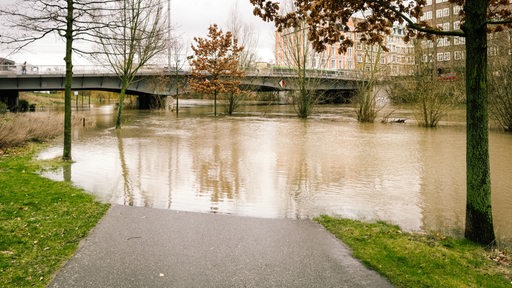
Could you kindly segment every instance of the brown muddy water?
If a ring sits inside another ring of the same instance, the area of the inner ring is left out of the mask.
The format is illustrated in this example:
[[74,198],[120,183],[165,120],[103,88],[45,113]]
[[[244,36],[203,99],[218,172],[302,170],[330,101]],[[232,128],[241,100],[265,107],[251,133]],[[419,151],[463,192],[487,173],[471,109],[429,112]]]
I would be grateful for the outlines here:
[[[218,213],[270,218],[309,218],[324,214],[364,220],[382,220],[396,224],[407,230],[438,231],[456,236],[463,231],[465,202],[465,129],[460,111],[456,112],[436,129],[419,128],[409,120],[404,124],[360,124],[355,121],[352,110],[345,106],[323,106],[319,112],[306,121],[295,118],[289,106],[246,106],[243,113],[233,117],[211,115],[211,107],[184,101],[178,117],[171,111],[127,111],[125,123],[121,131],[114,130],[114,115],[112,105],[95,108],[86,116],[95,126],[74,131],[72,156],[75,161],[70,167],[41,172],[51,179],[70,181],[95,195],[102,201],[125,205],[210,213]],[[504,242],[512,242],[512,135],[492,130],[490,137],[493,212],[497,236]],[[38,156],[42,159],[51,159],[62,154],[62,143],[56,142],[55,146],[48,148]],[[398,111],[402,117],[410,118],[406,111]]]

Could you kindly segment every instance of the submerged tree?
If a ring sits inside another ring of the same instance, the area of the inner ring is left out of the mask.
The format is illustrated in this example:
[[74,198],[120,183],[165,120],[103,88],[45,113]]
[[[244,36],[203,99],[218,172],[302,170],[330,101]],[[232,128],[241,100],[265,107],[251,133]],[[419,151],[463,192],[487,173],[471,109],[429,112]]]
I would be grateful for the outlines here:
[[383,107],[383,105],[379,105],[379,98],[377,88],[378,82],[382,76],[381,61],[381,57],[382,48],[375,45],[365,46],[365,54],[361,55],[363,64],[358,74],[358,83],[355,97],[356,105],[357,105],[356,109],[357,121],[364,123],[373,123],[378,113]]
[[134,81],[139,69],[148,63],[153,57],[167,48],[166,27],[163,12],[163,8],[160,0],[119,0],[110,8],[120,12],[113,14],[101,15],[100,18],[104,18],[110,25],[98,31],[98,38],[101,45],[100,59],[105,59],[121,80],[121,89],[117,111],[116,124],[116,129],[120,129],[121,125],[123,105],[125,95],[128,88]]
[[190,83],[191,88],[196,91],[213,95],[214,97],[214,115],[217,116],[217,96],[221,93],[240,93],[240,79],[245,74],[240,69],[238,62],[239,54],[244,48],[238,46],[238,41],[233,36],[231,32],[224,33],[215,23],[209,27],[209,33],[207,38],[203,38],[195,37],[196,46],[192,45],[195,56],[191,63],[192,67],[192,74],[193,78]]
[[298,117],[305,119],[309,117],[312,113],[315,105],[318,101],[318,94],[312,89],[317,84],[315,79],[311,77],[310,72],[315,71],[312,69],[313,63],[310,62],[311,56],[314,53],[307,38],[307,33],[306,24],[302,22],[293,27],[288,28],[283,30],[281,34],[280,40],[277,45],[284,56],[283,64],[291,69],[295,77],[293,80],[289,78],[290,85],[295,84],[299,90],[290,91],[295,111]]
[[512,30],[496,33],[490,40],[490,66],[489,76],[490,86],[489,93],[490,107],[491,115],[501,128],[508,132],[512,132],[512,89],[510,89],[512,82],[512,55],[510,52],[512,48]]
[[170,88],[173,88],[174,91],[170,91],[172,96],[173,94],[176,99],[174,108],[177,116],[179,113],[179,98],[181,94],[183,94],[187,85],[187,78],[182,75],[183,70],[187,61],[186,56],[188,53],[188,49],[185,49],[185,45],[177,38],[172,39],[171,46],[170,50],[172,54],[170,58],[171,63],[168,71],[169,75],[168,76]]
[[[258,40],[256,36],[258,34],[254,31],[254,27],[244,22],[240,14],[238,7],[238,2],[233,7],[227,23],[227,29],[232,33],[233,38],[237,39],[239,45],[245,48],[238,54],[238,61],[239,69],[245,73],[250,71],[254,71],[256,63],[256,49]],[[236,111],[244,100],[250,93],[246,91],[239,91],[236,93],[230,92],[225,94],[226,105],[225,108],[226,113],[230,115]]]
[[411,75],[395,79],[390,84],[390,92],[393,96],[392,98],[395,103],[406,103],[414,105],[415,111],[415,117],[419,126],[431,128],[437,127],[439,122],[456,104],[463,103],[463,79],[455,77],[440,77],[437,70],[437,59],[431,55],[437,55],[437,46],[422,40],[423,44],[417,42],[415,46],[415,68]]
[[[281,56],[277,60],[278,64],[290,70],[294,77],[287,79],[288,86],[294,86],[298,89],[287,92],[290,94],[296,114],[300,118],[306,119],[312,114],[316,104],[320,101],[321,95],[316,88],[319,86],[322,72],[330,59],[331,55],[325,51],[318,53],[315,51],[308,40],[308,24],[304,21],[297,21],[294,25],[284,28],[276,34],[276,54]],[[292,1],[284,1],[283,11],[293,11],[297,9]]]
[[466,86],[467,108],[467,142],[466,155],[467,185],[465,237],[478,243],[486,245],[494,243],[495,239],[492,216],[488,132],[487,37],[487,33],[502,30],[504,25],[512,26],[511,8],[508,0],[449,0],[453,3],[461,6],[461,30],[444,30],[432,27],[426,21],[414,22],[422,16],[422,8],[427,1],[383,0],[349,0],[345,1],[327,0],[295,0],[297,11],[280,16],[278,3],[271,0],[249,0],[255,6],[254,13],[266,21],[274,21],[279,30],[295,26],[305,20],[308,26],[308,36],[316,50],[321,51],[326,50],[326,44],[340,43],[340,52],[345,52],[353,42],[344,35],[350,30],[348,24],[350,17],[356,13],[363,15],[364,20],[356,24],[356,29],[369,44],[376,43],[384,46],[385,35],[390,35],[393,22],[406,23],[408,28],[407,39],[418,34],[427,38],[435,35],[466,37]]
[[64,59],[66,67],[65,86],[64,140],[62,160],[71,161],[71,143],[72,117],[71,113],[72,99],[72,85],[73,65],[72,58],[73,52],[85,53],[85,51],[76,48],[75,41],[94,41],[93,35],[95,30],[109,25],[105,22],[97,21],[95,15],[103,11],[109,11],[106,13],[114,13],[114,11],[104,10],[104,6],[118,0],[107,0],[103,1],[91,0],[20,0],[0,9],[0,14],[5,21],[5,27],[11,28],[5,30],[0,37],[0,43],[14,45],[14,50],[18,51],[35,42],[50,35],[57,35],[63,38],[65,42],[65,54]]

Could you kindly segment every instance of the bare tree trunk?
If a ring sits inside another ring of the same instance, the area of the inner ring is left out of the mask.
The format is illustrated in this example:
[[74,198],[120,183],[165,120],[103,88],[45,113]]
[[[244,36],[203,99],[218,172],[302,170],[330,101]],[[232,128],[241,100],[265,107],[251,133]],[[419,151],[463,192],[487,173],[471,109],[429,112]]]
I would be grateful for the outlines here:
[[123,78],[122,82],[122,86],[119,97],[119,103],[117,108],[116,125],[115,124],[116,129],[120,129],[122,125],[122,113],[124,105],[124,100],[126,93],[127,88],[129,83],[127,83],[127,80]]
[[69,162],[72,158],[71,151],[72,143],[72,116],[71,103],[72,101],[71,96],[72,92],[71,89],[73,78],[73,70],[72,60],[73,38],[73,15],[74,13],[73,0],[67,0],[67,14],[66,37],[65,35],[66,42],[65,61],[66,65],[65,86],[65,99],[64,134],[64,141],[63,154],[62,159]]

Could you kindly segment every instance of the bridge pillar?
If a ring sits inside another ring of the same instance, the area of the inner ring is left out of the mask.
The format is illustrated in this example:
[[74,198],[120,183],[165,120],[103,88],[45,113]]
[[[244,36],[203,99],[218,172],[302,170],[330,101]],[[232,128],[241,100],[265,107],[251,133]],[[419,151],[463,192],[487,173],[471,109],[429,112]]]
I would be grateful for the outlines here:
[[355,92],[350,90],[327,90],[326,92],[325,90],[322,98],[322,102],[328,104],[345,104],[350,103],[353,98]]
[[15,90],[4,90],[0,91],[0,101],[3,102],[7,105],[7,109],[14,112],[18,110],[17,109],[19,104],[19,91]]
[[137,99],[137,108],[142,110],[153,109],[162,109],[166,107],[166,100],[167,96],[165,95],[139,95]]

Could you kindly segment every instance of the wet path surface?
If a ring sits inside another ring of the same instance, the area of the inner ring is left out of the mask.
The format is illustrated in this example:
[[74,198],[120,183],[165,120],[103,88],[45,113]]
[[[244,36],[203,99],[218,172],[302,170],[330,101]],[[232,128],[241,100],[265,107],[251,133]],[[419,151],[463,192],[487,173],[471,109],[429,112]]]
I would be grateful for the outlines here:
[[256,287],[392,287],[387,281],[352,258],[348,249],[319,225],[309,220],[267,219],[174,211],[148,208],[137,208],[114,205],[87,239],[77,253],[57,275],[50,287]]

